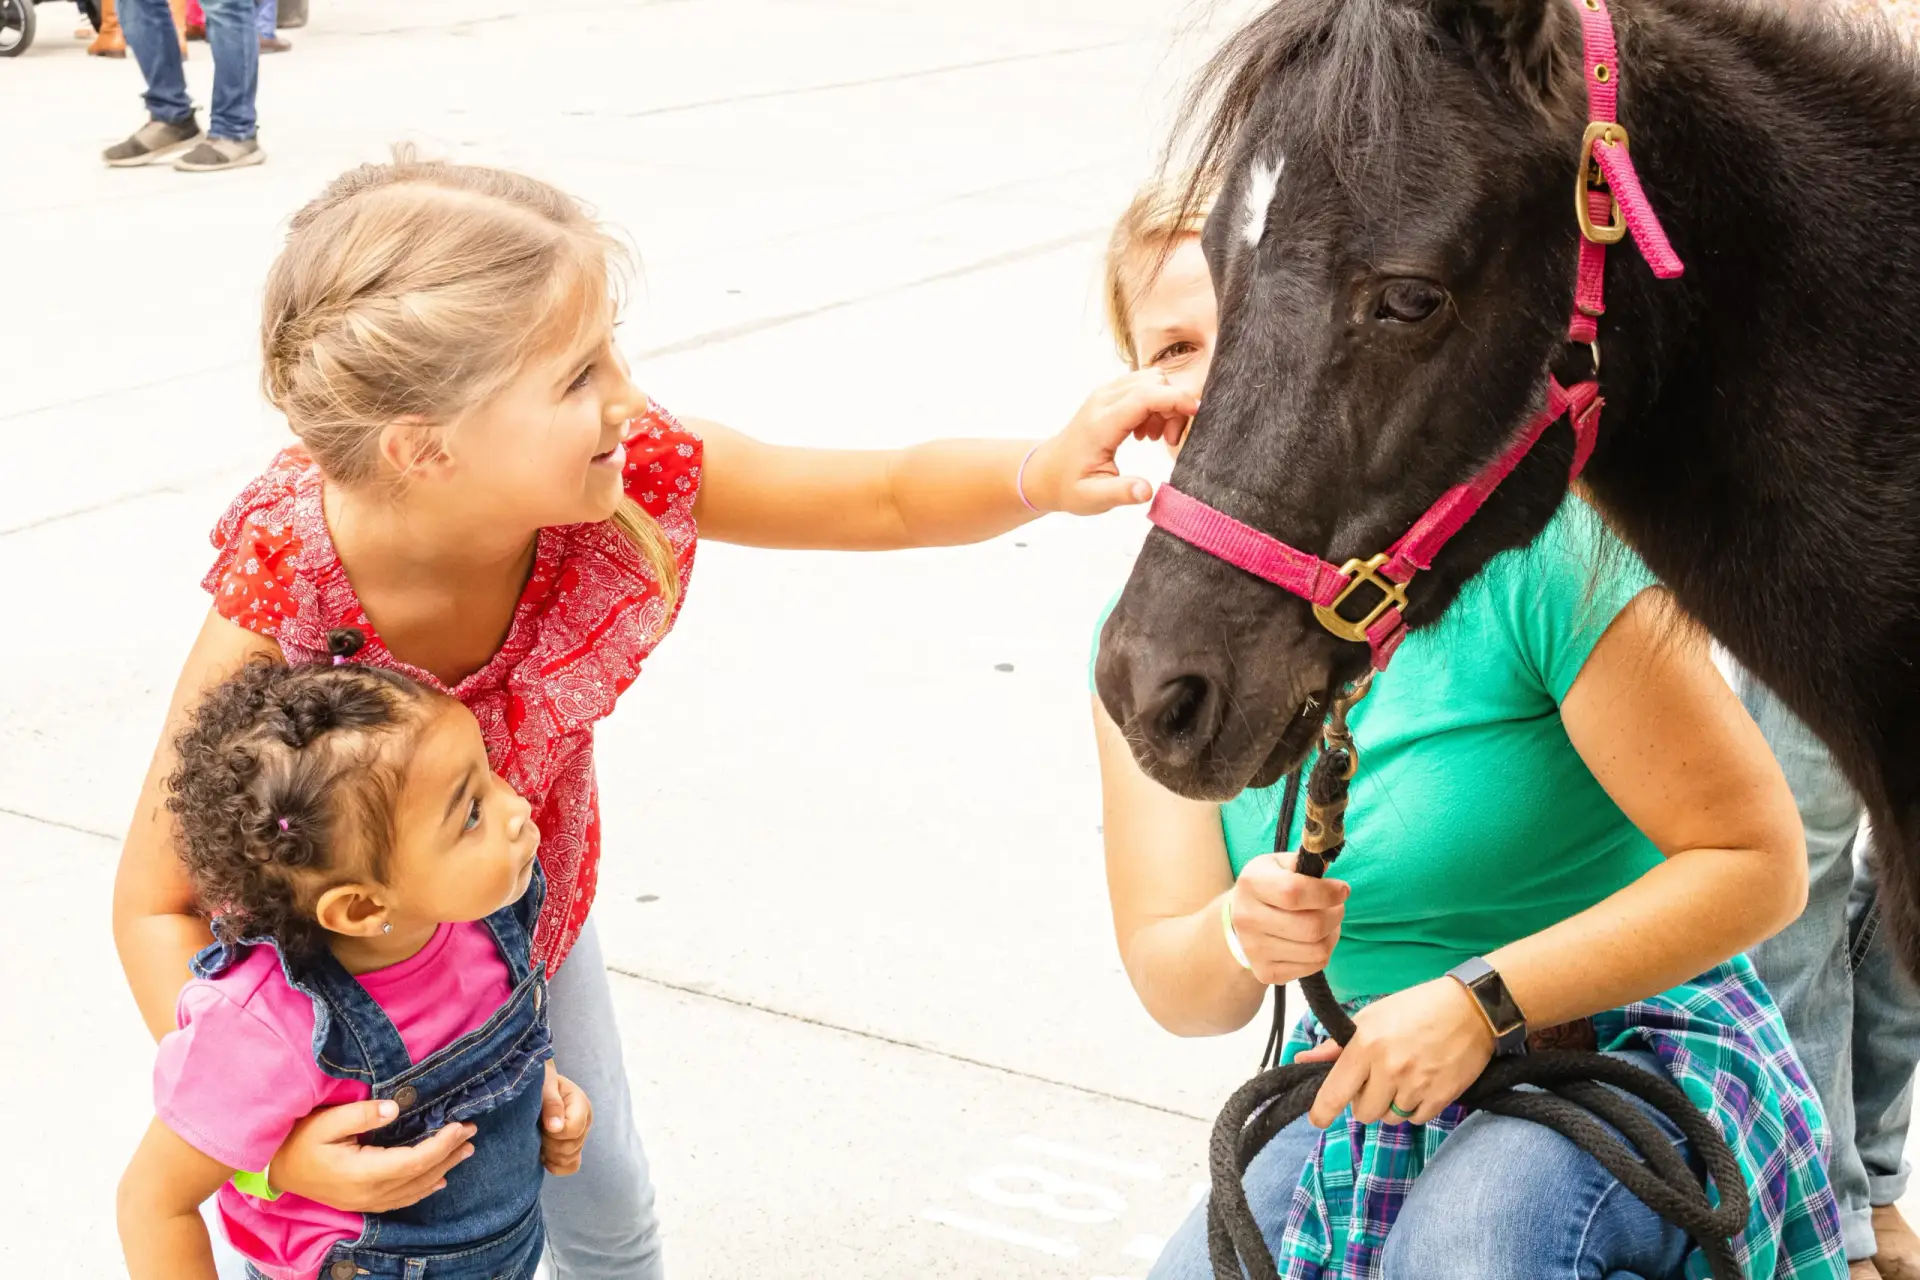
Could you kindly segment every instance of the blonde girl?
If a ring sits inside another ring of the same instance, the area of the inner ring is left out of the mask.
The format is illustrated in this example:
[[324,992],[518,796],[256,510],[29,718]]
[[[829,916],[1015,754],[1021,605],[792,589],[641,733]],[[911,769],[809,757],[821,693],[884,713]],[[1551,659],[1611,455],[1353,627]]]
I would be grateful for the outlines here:
[[[601,843],[592,735],[677,615],[701,536],[762,547],[876,549],[967,543],[993,537],[1051,510],[1087,515],[1148,497],[1147,483],[1118,475],[1112,452],[1129,433],[1157,435],[1194,412],[1197,402],[1154,375],[1133,375],[1098,391],[1064,430],[1047,441],[943,441],[900,451],[840,453],[765,445],[714,423],[678,420],[637,389],[613,343],[615,245],[569,197],[544,183],[502,170],[419,161],[406,155],[347,173],[298,214],[268,281],[262,333],[265,392],[299,437],[238,498],[214,531],[213,606],[186,661],[122,857],[115,892],[115,939],[138,1004],[156,1037],[171,1031],[188,961],[210,938],[179,857],[161,783],[175,767],[170,742],[205,691],[261,654],[295,663],[321,657],[328,630],[352,626],[367,638],[360,662],[393,668],[464,703],[480,724],[493,768],[532,805],[548,887],[533,946],[549,974],[553,1050],[596,1107],[579,1174],[543,1193],[551,1259],[559,1280],[663,1275],[646,1160],[634,1125],[608,986],[590,915]],[[317,1112],[294,1129],[263,1172],[269,1185],[347,1212],[380,1213],[428,1196],[470,1151],[468,1126],[451,1124],[413,1148],[379,1149],[354,1138],[391,1120],[392,1100],[373,1099]]]

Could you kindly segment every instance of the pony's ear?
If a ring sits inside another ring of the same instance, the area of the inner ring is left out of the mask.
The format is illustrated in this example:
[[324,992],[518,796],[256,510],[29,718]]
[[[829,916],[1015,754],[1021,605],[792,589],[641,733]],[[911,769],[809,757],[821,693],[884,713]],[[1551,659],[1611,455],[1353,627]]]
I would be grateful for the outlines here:
[[1557,80],[1556,69],[1569,50],[1578,48],[1577,19],[1568,0],[1432,0],[1441,23],[1460,38],[1483,69],[1527,99],[1544,102],[1552,97]]

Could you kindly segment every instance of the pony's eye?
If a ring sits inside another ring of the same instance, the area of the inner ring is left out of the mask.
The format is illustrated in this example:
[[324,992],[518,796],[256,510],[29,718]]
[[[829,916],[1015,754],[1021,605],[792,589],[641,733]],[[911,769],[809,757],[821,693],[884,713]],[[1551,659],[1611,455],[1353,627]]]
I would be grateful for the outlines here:
[[1375,311],[1375,318],[1384,321],[1411,324],[1425,320],[1437,311],[1445,299],[1445,292],[1432,282],[1415,279],[1404,279],[1390,282],[1381,292]]

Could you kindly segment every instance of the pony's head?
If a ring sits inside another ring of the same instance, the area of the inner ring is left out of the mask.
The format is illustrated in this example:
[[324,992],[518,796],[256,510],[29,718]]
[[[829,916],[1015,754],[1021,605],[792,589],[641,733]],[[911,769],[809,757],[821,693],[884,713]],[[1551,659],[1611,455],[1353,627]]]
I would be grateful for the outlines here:
[[[1380,553],[1444,492],[1494,457],[1542,403],[1549,370],[1585,377],[1591,356],[1566,342],[1578,238],[1572,202],[1586,106],[1578,0],[1281,0],[1225,45],[1196,90],[1212,110],[1201,127],[1201,171],[1221,184],[1203,239],[1221,308],[1218,344],[1202,409],[1172,479],[1182,492],[1336,565]],[[1367,669],[1369,649],[1324,630],[1304,601],[1157,530],[1150,535],[1102,640],[1097,689],[1150,775],[1187,796],[1218,799],[1277,778],[1306,754],[1332,690]],[[1487,559],[1536,535],[1565,496],[1573,435],[1556,427],[1409,591],[1409,623],[1435,620]],[[1363,585],[1350,606],[1361,614],[1379,598]]]

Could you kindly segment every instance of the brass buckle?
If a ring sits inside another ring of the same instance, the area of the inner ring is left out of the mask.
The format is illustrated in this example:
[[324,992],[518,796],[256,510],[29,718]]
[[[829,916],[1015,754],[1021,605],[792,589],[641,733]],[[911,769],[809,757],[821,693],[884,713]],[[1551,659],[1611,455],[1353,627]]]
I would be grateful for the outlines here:
[[1596,244],[1609,245],[1620,242],[1627,235],[1628,229],[1617,195],[1612,198],[1611,223],[1603,225],[1594,223],[1588,208],[1587,196],[1590,190],[1599,188],[1604,178],[1598,174],[1593,154],[1596,143],[1603,141],[1611,146],[1628,147],[1628,132],[1618,123],[1590,122],[1583,136],[1576,177],[1576,214],[1580,232],[1585,239]]
[[[1365,561],[1351,559],[1342,567],[1339,573],[1348,578],[1348,583],[1329,605],[1313,605],[1314,615],[1324,628],[1336,636],[1350,641],[1364,643],[1369,642],[1368,629],[1390,609],[1405,609],[1407,602],[1404,586],[1381,576],[1378,571],[1388,562],[1389,556],[1382,552]],[[1382,599],[1363,619],[1353,622],[1336,611],[1362,584],[1371,585],[1383,593]]]

